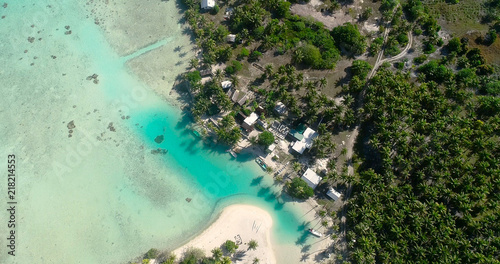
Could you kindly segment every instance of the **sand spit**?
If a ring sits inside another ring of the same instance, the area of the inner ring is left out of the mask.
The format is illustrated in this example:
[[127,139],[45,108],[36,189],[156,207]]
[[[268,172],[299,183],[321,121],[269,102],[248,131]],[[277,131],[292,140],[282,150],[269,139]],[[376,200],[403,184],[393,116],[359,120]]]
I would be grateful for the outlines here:
[[[240,243],[237,252],[241,252],[243,256],[238,262],[245,263],[251,263],[255,257],[262,263],[274,264],[276,261],[270,239],[271,226],[273,225],[273,221],[269,213],[259,207],[239,204],[229,206],[224,209],[216,221],[201,234],[183,246],[173,251],[177,256],[181,256],[186,250],[192,247],[204,250],[207,256],[211,256],[211,249],[218,248],[224,249],[223,244],[226,240],[231,240]],[[250,240],[256,240],[259,246],[254,250],[250,250],[248,244]]]

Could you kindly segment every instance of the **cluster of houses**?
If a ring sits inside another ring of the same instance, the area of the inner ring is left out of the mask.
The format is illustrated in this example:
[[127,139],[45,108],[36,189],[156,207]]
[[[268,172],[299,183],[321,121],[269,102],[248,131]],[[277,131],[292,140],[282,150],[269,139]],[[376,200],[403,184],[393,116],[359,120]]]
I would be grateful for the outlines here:
[[[285,138],[291,142],[291,148],[295,154],[301,155],[308,149],[312,147],[315,138],[318,137],[318,133],[312,129],[302,124],[293,129],[291,129],[285,125],[275,120],[268,130],[273,133],[275,137],[283,139]],[[247,116],[240,112],[237,116],[237,119],[241,125],[245,132],[249,133],[253,131],[256,124],[258,124],[267,130],[267,123],[260,120],[259,115],[265,110],[261,107],[257,107],[256,112],[251,113]],[[322,177],[309,168],[302,174],[301,178],[308,184],[308,186],[314,189],[318,186],[321,181]],[[336,201],[341,197],[341,194],[332,188],[329,188],[326,194],[327,196]],[[278,102],[274,110],[278,115],[282,115],[286,113],[286,106],[280,102]],[[276,144],[272,144],[267,148],[266,152],[271,153],[275,150]]]
[[[312,129],[302,124],[292,130],[287,126],[275,120],[269,129],[276,138],[289,140],[291,142],[291,148],[296,154],[301,155],[307,150],[311,148],[316,137],[318,137],[318,133]],[[265,110],[259,106],[256,111],[249,114],[248,116],[241,112],[236,115],[236,121],[241,124],[241,128],[247,133],[252,132],[256,124],[260,125],[262,128],[267,129],[269,124],[259,119],[259,115]],[[221,86],[233,103],[242,106],[251,98],[252,94],[247,92],[236,89],[229,80],[221,82]],[[301,177],[311,188],[316,189],[322,178],[312,170],[308,168]],[[287,114],[287,107],[281,102],[277,102],[273,112],[281,116]],[[204,10],[212,10],[216,5],[215,0],[201,0],[201,8]],[[331,187],[326,194],[332,199],[336,201],[340,198],[341,194],[336,191]],[[226,37],[227,42],[234,43],[237,35],[231,34]],[[228,8],[225,12],[224,19],[228,19],[232,13],[232,9]],[[271,153],[275,150],[276,144],[272,144],[267,148],[266,152]],[[213,119],[209,119],[216,125],[218,124]],[[201,73],[202,76],[208,75],[208,70],[207,73]]]

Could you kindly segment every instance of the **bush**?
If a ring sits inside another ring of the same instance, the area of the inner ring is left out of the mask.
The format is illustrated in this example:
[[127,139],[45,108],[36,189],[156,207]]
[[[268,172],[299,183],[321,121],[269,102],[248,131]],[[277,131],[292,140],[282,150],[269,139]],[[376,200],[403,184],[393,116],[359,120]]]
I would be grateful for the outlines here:
[[343,48],[349,52],[353,53],[357,55],[364,53],[366,49],[366,42],[365,38],[359,31],[357,26],[350,23],[345,23],[344,25],[334,28],[331,33],[336,43],[339,47],[339,50]]
[[202,80],[200,72],[196,70],[197,71],[194,71],[190,72],[185,75],[186,80],[187,80],[192,84],[193,84],[197,83]]
[[257,130],[259,131],[263,131],[266,129],[264,127],[259,124],[256,124],[254,125]]
[[491,29],[486,35],[484,39],[484,44],[487,45],[491,45],[495,42],[497,38],[497,34],[495,30],[493,29]]
[[[308,66],[315,68],[318,67],[322,59],[321,57],[321,53],[319,49],[313,45],[309,44],[306,45],[299,48],[299,52],[296,52],[296,53],[295,57],[299,56],[297,54],[301,54],[302,56],[302,62]],[[300,62],[301,61],[297,58],[294,59],[298,62]]]
[[424,62],[426,59],[427,61],[427,56],[425,55],[421,55],[421,56],[414,58],[413,62],[416,64],[420,64]]
[[462,52],[462,45],[461,41],[457,38],[455,37],[450,40],[446,46],[447,50],[451,53],[452,52],[456,52],[457,54],[461,54]]
[[261,55],[262,57],[262,53],[258,51],[253,51],[249,57],[249,61],[256,61],[258,60]]
[[226,74],[231,75],[235,73],[235,71],[233,67],[234,66],[227,66],[225,69]]
[[430,54],[435,52],[436,50],[436,49],[432,43],[430,42],[432,41],[425,41],[423,46],[423,50],[425,54]]
[[219,11],[220,9],[218,5],[216,5],[212,8],[211,13],[212,15],[216,15]]
[[224,243],[224,247],[230,254],[234,254],[236,251],[237,248],[238,250],[238,246],[234,241],[228,240]]
[[158,255],[159,251],[157,249],[153,248],[152,248],[144,255],[143,259],[155,259]]
[[356,60],[352,62],[351,70],[352,74],[359,77],[361,79],[365,79],[368,73],[372,68],[372,67],[368,62],[361,60]]
[[240,53],[239,57],[244,58],[244,57],[248,57],[250,54],[249,50],[245,48],[242,48],[241,52]]
[[441,37],[437,42],[436,44],[438,47],[442,47],[444,43],[444,41]]
[[275,140],[274,136],[271,132],[267,131],[263,131],[259,136],[258,141],[259,144],[267,147],[268,146],[272,144],[273,144],[274,140]]
[[294,178],[289,186],[288,191],[291,196],[297,198],[302,199],[306,199],[313,196],[314,194],[314,190],[310,187],[309,187],[305,181],[300,178]]
[[238,61],[234,60],[232,61],[232,65],[233,67],[235,72],[237,72],[241,70],[242,68],[242,64]]

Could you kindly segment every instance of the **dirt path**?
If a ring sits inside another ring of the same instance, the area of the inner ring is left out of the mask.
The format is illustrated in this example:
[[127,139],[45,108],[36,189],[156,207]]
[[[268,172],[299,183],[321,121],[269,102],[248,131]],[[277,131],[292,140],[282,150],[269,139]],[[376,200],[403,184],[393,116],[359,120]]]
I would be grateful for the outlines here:
[[[408,32],[408,38],[409,40],[402,52],[401,52],[397,55],[390,58],[382,59],[385,48],[384,48],[380,51],[378,55],[377,60],[373,68],[368,77],[368,79],[371,79],[374,75],[375,74],[377,69],[385,62],[391,62],[402,58],[407,55],[408,52],[412,45],[413,39],[411,32]],[[384,43],[386,42],[389,30],[387,28],[384,32]]]
[[[401,53],[395,56],[390,58],[382,59],[384,54],[385,48],[384,48],[378,53],[377,58],[372,70],[368,76],[368,80],[372,78],[375,74],[378,68],[385,62],[390,62],[398,60],[406,56],[411,47],[413,43],[413,37],[410,31],[408,35],[409,40],[408,43]],[[343,242],[339,244],[344,246],[338,249],[347,254],[347,240],[346,236],[347,232],[346,219],[347,210],[346,205],[348,204],[349,200],[352,190],[351,184],[348,184],[343,203],[342,207],[342,211],[340,219],[341,223],[340,226],[340,230],[343,235],[340,239]],[[347,152],[346,158],[348,162],[348,169],[347,171],[348,175],[354,175],[354,170],[352,160],[353,150],[354,144],[358,135],[359,131],[359,123],[354,129],[346,144]],[[386,28],[383,34],[384,43],[386,43],[389,32],[390,25],[386,25]]]

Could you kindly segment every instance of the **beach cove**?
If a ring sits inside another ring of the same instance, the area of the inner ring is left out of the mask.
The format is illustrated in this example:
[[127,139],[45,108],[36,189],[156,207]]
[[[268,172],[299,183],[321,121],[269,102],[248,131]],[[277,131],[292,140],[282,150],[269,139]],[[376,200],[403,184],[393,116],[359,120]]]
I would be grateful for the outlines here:
[[[128,1],[124,3],[105,1],[81,3],[76,1],[59,2],[50,0],[13,2],[1,9],[2,48],[4,52],[0,58],[5,67],[0,72],[2,79],[0,113],[2,142],[8,142],[1,155],[17,154],[19,217],[17,256],[12,258],[1,252],[0,263],[124,263],[152,248],[175,249],[200,233],[214,221],[225,206],[237,203],[253,204],[266,210],[274,220],[271,235],[277,261],[300,257],[300,247],[316,241],[307,238],[306,223],[315,218],[314,211],[305,211],[294,203],[284,203],[283,199],[276,199],[280,191],[269,176],[256,165],[252,156],[239,155],[236,161],[222,147],[206,145],[193,135],[188,127],[190,119],[179,110],[177,102],[168,97],[176,76],[187,68],[187,61],[194,55],[189,34],[183,26],[180,12],[174,1]],[[167,149],[166,155],[154,155],[150,151],[158,148]],[[165,136],[161,144],[154,141],[159,135]],[[4,223],[6,215],[2,213],[0,220]]]

